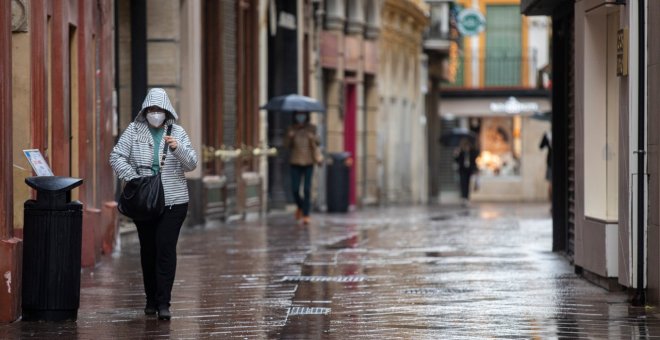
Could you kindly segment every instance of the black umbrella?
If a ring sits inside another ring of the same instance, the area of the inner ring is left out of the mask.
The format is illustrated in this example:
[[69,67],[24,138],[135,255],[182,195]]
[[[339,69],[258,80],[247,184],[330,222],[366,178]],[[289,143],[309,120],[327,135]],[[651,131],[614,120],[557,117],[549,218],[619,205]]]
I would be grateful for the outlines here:
[[294,94],[287,95],[271,98],[268,103],[260,107],[262,109],[272,111],[299,112],[325,112],[326,110],[324,106],[319,102],[316,99],[305,96]]
[[455,147],[460,144],[461,140],[466,139],[474,145],[476,141],[476,134],[468,129],[462,128],[453,128],[452,130],[444,133],[442,135],[440,138],[440,143],[448,147]]

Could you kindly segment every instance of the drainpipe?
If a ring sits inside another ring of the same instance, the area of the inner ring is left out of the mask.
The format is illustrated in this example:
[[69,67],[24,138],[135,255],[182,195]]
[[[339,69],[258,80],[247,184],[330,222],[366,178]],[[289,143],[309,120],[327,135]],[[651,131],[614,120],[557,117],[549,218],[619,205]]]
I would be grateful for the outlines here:
[[637,153],[638,169],[639,176],[638,178],[637,199],[637,236],[637,287],[635,295],[633,299],[633,305],[640,306],[644,305],[646,300],[644,284],[645,280],[644,272],[645,264],[645,210],[646,206],[645,195],[646,170],[645,165],[645,158],[646,154],[645,145],[646,132],[645,111],[645,95],[646,91],[645,80],[645,74],[646,70],[645,61],[646,48],[645,25],[645,0],[638,0],[638,47],[639,51],[638,60],[638,147]]

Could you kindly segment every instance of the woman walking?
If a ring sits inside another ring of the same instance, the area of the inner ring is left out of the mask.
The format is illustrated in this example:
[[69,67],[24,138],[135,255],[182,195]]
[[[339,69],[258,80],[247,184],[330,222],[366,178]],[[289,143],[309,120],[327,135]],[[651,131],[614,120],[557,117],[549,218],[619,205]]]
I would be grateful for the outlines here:
[[[158,319],[167,320],[171,319],[170,306],[171,294],[176,268],[176,247],[180,230],[187,213],[189,197],[184,172],[195,170],[197,163],[197,156],[184,129],[176,123],[178,117],[165,91],[159,88],[153,88],[148,93],[137,116],[124,132],[110,154],[110,163],[118,178],[125,181],[142,176],[149,176],[161,171],[166,209],[162,216],[146,221],[135,221],[139,237],[141,262],[143,274],[143,281],[146,298],[145,314],[150,315],[158,314]],[[168,146],[163,156],[165,143]],[[166,132],[171,125],[171,132]]]
[[[297,208],[295,218],[299,221],[302,219],[303,224],[310,224],[311,188],[314,165],[320,161],[316,159],[317,149],[320,144],[320,139],[316,133],[316,126],[310,123],[309,112],[296,112],[294,115],[294,123],[289,127],[285,144],[290,151],[290,164],[291,182],[293,195]],[[300,188],[301,180],[303,183],[303,196],[300,195]]]

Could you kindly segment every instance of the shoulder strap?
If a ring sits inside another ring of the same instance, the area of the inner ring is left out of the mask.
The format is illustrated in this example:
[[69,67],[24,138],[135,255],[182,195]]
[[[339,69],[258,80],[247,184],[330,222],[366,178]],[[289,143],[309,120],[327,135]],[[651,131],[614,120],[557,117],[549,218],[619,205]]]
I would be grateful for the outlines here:
[[[160,165],[161,169],[161,170],[165,163],[165,161],[169,147],[169,146],[165,141],[163,148],[162,156]],[[171,124],[167,126],[166,136],[171,136],[172,126]]]

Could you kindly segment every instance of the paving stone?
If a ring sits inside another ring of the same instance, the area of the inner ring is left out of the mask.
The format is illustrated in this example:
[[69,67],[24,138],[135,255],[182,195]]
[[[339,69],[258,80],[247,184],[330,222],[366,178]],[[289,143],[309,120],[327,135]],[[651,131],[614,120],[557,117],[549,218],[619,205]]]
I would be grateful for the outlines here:
[[551,252],[552,225],[546,204],[485,204],[466,209],[455,207],[405,207],[374,209],[343,215],[315,215],[313,223],[307,227],[297,225],[290,215],[272,215],[265,221],[222,225],[211,223],[206,226],[183,230],[178,247],[178,266],[172,301],[172,321],[164,322],[143,314],[144,301],[137,238],[134,233],[123,236],[121,253],[105,258],[98,267],[82,272],[81,305],[77,322],[61,323],[18,322],[0,326],[0,338],[85,339],[152,338],[199,339],[399,339],[550,338],[631,339],[660,337],[660,323],[657,309],[630,307],[626,292],[608,292],[581,279],[563,256]]

